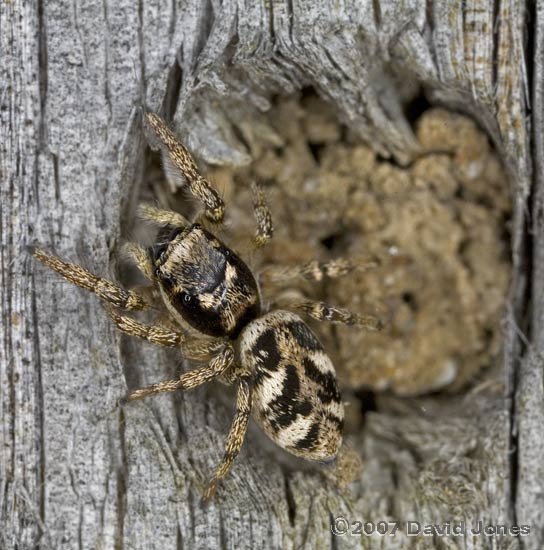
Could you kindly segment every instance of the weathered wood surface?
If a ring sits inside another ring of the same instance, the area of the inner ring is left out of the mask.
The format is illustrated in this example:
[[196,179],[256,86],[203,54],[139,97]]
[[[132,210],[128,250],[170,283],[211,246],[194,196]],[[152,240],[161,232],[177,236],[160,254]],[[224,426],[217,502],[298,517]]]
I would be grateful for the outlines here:
[[[543,3],[512,0],[316,2],[142,2],[27,2],[13,0],[0,3],[0,128],[2,323],[0,366],[0,548],[274,548],[383,547],[380,539],[331,536],[330,518],[419,520],[473,518],[495,523],[532,525],[530,539],[424,539],[417,548],[540,548],[544,543],[543,407],[542,354],[544,344],[543,173]],[[447,406],[437,410],[438,423],[422,420],[408,407],[395,415],[371,415],[362,445],[367,461],[361,482],[351,491],[335,490],[314,472],[286,471],[255,435],[249,441],[217,500],[205,510],[199,503],[199,490],[220,455],[230,411],[209,388],[118,409],[117,400],[127,389],[177,372],[177,356],[123,339],[114,331],[95,298],[63,283],[30,260],[27,246],[37,243],[102,275],[115,276],[113,259],[125,219],[130,216],[140,180],[145,142],[141,125],[141,106],[175,114],[175,124],[207,162],[243,164],[251,157],[229,128],[233,116],[240,124],[268,105],[270,96],[311,85],[336,105],[340,117],[383,154],[407,161],[419,149],[401,109],[404,88],[414,81],[424,84],[433,100],[472,113],[491,135],[511,172],[516,208],[512,233],[515,277],[505,328],[504,394],[484,403],[471,403],[471,418],[449,417]],[[386,548],[407,548],[416,541],[396,537],[387,541]],[[451,507],[451,486],[439,484],[445,479],[454,480],[460,494]],[[426,494],[420,490],[431,485],[436,491]]]

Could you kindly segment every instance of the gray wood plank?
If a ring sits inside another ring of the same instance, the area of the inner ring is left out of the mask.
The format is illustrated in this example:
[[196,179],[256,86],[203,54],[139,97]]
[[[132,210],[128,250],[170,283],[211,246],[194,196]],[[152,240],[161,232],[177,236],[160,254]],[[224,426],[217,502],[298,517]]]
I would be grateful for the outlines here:
[[[318,548],[383,547],[380,539],[332,536],[330,518],[411,520],[481,519],[493,523],[529,523],[532,527],[531,539],[497,541],[463,538],[417,541],[418,548],[538,548],[542,546],[542,294],[542,4],[502,0],[449,1],[279,2],[216,2],[143,0],[136,2],[28,2],[13,0],[0,4],[1,337],[0,344],[0,548]],[[384,156],[408,163],[419,149],[403,110],[403,97],[411,84],[424,85],[432,101],[472,114],[488,132],[510,171],[516,207],[512,228],[514,279],[505,327],[504,394],[475,405],[425,403],[436,408],[440,424],[422,421],[414,404],[393,403],[400,411],[369,415],[367,431],[353,444],[366,460],[361,480],[348,490],[335,489],[318,472],[285,466],[261,439],[255,427],[224,489],[207,509],[199,503],[200,490],[220,456],[232,404],[211,387],[120,408],[117,400],[130,388],[173,375],[181,368],[177,355],[126,340],[113,329],[96,298],[70,286],[32,261],[28,247],[37,244],[109,278],[118,278],[117,250],[128,230],[141,185],[145,146],[140,110],[145,107],[173,116],[174,125],[204,162],[245,166],[252,158],[234,127],[237,120],[256,120],[276,93],[287,94],[311,85],[334,105],[340,119]],[[387,548],[415,548],[416,540],[394,537]],[[533,60],[526,57],[531,28],[537,29]],[[533,212],[533,241],[527,243],[527,212]],[[530,298],[532,306],[529,330],[525,308]],[[530,338],[528,347],[519,341],[520,330]],[[456,500],[446,496],[457,487]],[[532,257],[532,273],[524,268]]]

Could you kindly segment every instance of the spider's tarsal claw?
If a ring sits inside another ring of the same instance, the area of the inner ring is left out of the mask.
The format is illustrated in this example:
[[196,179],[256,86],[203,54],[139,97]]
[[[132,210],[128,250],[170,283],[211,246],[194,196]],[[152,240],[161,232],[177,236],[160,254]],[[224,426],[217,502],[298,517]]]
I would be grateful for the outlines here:
[[209,504],[209,503],[214,496],[217,490],[218,485],[218,481],[217,479],[213,479],[208,485],[206,489],[202,498],[202,502],[206,505]]
[[136,390],[124,396],[119,399],[119,405],[123,406],[131,403],[135,401],[137,401],[146,397],[146,393],[140,390]]

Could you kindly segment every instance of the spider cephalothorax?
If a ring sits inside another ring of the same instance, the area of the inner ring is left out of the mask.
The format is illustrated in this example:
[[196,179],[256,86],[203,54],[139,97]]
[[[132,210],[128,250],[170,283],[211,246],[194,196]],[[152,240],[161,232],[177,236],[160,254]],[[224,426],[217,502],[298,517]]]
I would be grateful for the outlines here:
[[[354,314],[344,309],[313,301],[281,303],[283,308],[263,312],[256,278],[241,257],[200,224],[190,222],[178,213],[143,205],[140,209],[141,216],[159,226],[155,244],[147,250],[133,243],[126,247],[142,272],[159,293],[177,329],[146,325],[118,311],[147,309],[151,305],[137,292],[124,289],[83,269],[37,249],[34,253],[35,257],[73,283],[95,293],[104,301],[108,314],[121,331],[159,345],[178,347],[185,358],[209,361],[203,366],[185,373],[176,379],[163,381],[131,392],[126,399],[131,401],[157,393],[191,389],[215,378],[237,385],[236,413],[225,446],[225,454],[204,495],[207,500],[214,494],[219,480],[227,474],[243,443],[251,411],[256,421],[270,438],[290,453],[308,460],[329,461],[336,457],[342,442],[344,409],[337,386],[334,368],[315,335],[299,316],[290,310],[299,310],[316,319],[375,329],[380,328],[380,322],[371,317]],[[215,224],[223,219],[224,205],[218,194],[199,173],[189,153],[157,115],[147,113],[146,122],[170,172],[177,171],[186,178],[191,193],[205,205],[203,216]],[[354,269],[372,265],[339,259],[326,263],[313,262],[292,268],[268,268],[263,279],[271,282],[299,276],[311,280],[342,276]],[[253,185],[257,232],[253,241],[256,248],[265,245],[272,236],[272,222],[261,187]],[[206,337],[189,339],[187,328],[195,329]]]
[[201,332],[210,336],[236,338],[243,326],[260,314],[260,302],[257,284],[249,268],[240,257],[221,242],[211,233],[198,224],[193,224],[185,228],[181,227],[175,228],[166,240],[151,248],[151,255],[158,284],[165,303],[172,314],[178,320],[182,319]]

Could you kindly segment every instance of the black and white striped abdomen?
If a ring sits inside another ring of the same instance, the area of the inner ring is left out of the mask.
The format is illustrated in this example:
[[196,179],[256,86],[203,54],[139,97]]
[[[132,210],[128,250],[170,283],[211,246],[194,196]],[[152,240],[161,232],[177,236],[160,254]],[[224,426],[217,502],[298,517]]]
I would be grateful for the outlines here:
[[314,334],[298,315],[284,310],[275,310],[249,323],[240,334],[240,353],[243,366],[250,370],[253,376],[253,413],[256,420],[268,436],[280,446],[295,455],[312,460],[329,460],[335,457],[341,445],[342,438],[344,411],[337,385],[334,367]]

